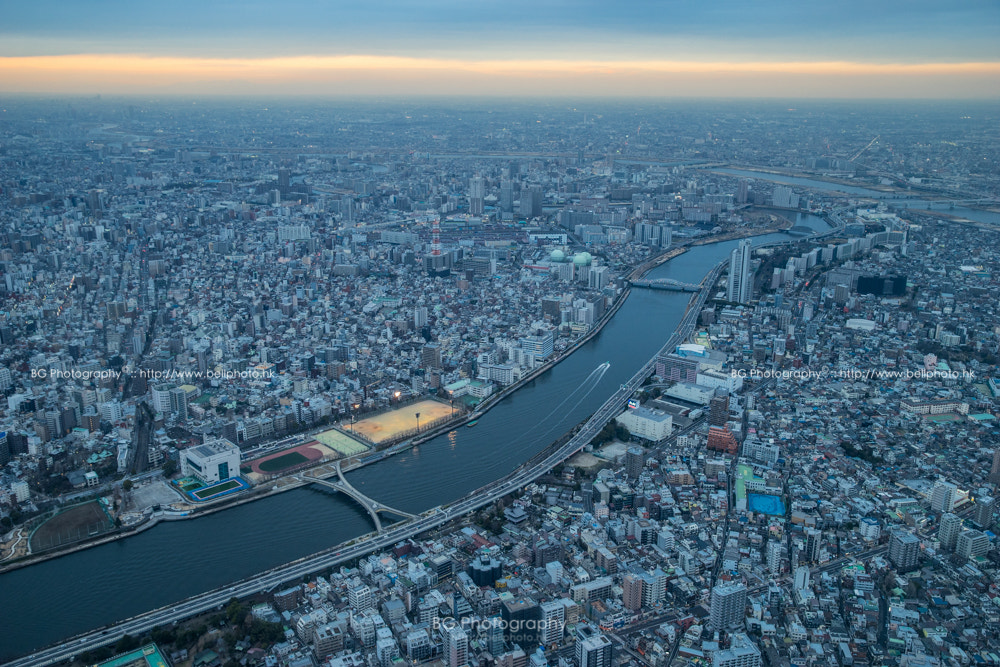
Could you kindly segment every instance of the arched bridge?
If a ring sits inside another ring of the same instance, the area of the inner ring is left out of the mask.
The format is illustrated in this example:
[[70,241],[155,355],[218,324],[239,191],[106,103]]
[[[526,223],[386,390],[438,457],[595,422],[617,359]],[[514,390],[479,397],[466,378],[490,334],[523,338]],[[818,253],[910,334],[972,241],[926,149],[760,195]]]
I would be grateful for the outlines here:
[[334,481],[308,475],[304,473],[298,476],[301,480],[323,485],[344,493],[364,507],[371,517],[378,533],[382,533],[384,529],[379,513],[383,512],[388,513],[409,519],[417,519],[417,515],[402,511],[383,504],[368,497],[351,485],[346,479],[341,468],[341,461],[337,461],[335,468],[338,480]]

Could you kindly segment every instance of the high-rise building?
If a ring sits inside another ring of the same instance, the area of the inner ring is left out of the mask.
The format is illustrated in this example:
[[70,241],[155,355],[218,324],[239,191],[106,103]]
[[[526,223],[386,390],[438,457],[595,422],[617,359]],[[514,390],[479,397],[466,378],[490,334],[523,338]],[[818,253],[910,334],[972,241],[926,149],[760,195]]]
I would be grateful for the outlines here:
[[588,626],[584,626],[577,629],[576,654],[576,664],[580,667],[610,667],[612,663],[612,645],[609,639]]
[[442,368],[441,348],[437,343],[429,343],[423,347],[421,353],[422,367],[427,368]]
[[822,531],[814,528],[806,528],[805,533],[805,555],[806,559],[812,562],[818,562],[820,557],[820,552],[822,544]]
[[713,587],[711,595],[709,624],[712,630],[719,631],[737,627],[744,622],[747,596],[746,586],[741,583],[723,583]]
[[794,193],[791,187],[784,186],[776,186],[773,192],[772,199],[774,206],[784,208],[797,208],[799,205],[799,196]]
[[535,602],[529,599],[517,599],[504,601],[501,606],[501,614],[505,627],[505,638],[508,642],[518,644],[523,650],[532,650],[538,645],[539,641],[537,630],[541,616],[541,610]]
[[737,453],[739,445],[733,433],[726,427],[710,426],[707,441],[707,449],[714,451],[718,451],[733,455]]
[[494,657],[498,656],[504,652],[504,636],[503,623],[500,617],[494,616],[484,620],[479,625],[479,631],[488,650]]
[[735,199],[737,204],[746,204],[748,199],[749,187],[747,179],[740,179],[738,182],[737,190]]
[[360,612],[374,608],[375,601],[370,587],[358,580],[348,589],[348,597],[350,605],[353,611]]
[[888,556],[897,569],[904,572],[914,569],[919,564],[920,552],[920,542],[916,535],[907,530],[897,527],[890,534]]
[[991,470],[989,479],[992,484],[996,485],[1000,485],[1000,446],[994,450]]
[[645,458],[644,450],[640,447],[636,446],[631,446],[626,450],[625,459],[625,467],[627,476],[631,479],[638,479],[643,470]]
[[762,658],[760,650],[746,634],[733,634],[729,648],[714,652],[712,660],[713,667],[762,667]]
[[542,215],[542,205],[543,195],[541,187],[537,185],[533,185],[521,190],[520,209],[520,214],[527,218],[538,217]]
[[470,179],[469,190],[469,214],[478,216],[482,215],[484,211],[485,185],[485,180],[481,177],[477,176]]
[[991,528],[993,524],[993,518],[996,512],[998,503],[996,498],[989,496],[981,496],[976,499],[976,504],[973,519],[977,526],[983,529]]
[[683,357],[676,354],[668,354],[657,358],[656,363],[656,374],[667,381],[675,381],[693,383],[697,382],[697,377],[699,366],[697,359]]
[[956,543],[956,553],[963,558],[970,559],[986,555],[991,550],[991,544],[988,536],[983,532],[976,530],[964,530],[958,537]]
[[545,602],[540,605],[541,613],[541,622],[539,632],[539,641],[542,646],[546,646],[558,643],[562,639],[565,623],[565,607],[561,599]]
[[953,511],[957,496],[957,489],[956,485],[943,480],[940,480],[933,485],[930,499],[931,509],[936,512],[946,513]]
[[729,417],[729,399],[728,395],[716,395],[710,399],[709,406],[709,422],[710,426],[715,426],[720,427],[724,426]]
[[316,627],[313,632],[314,650],[317,657],[321,660],[343,649],[344,639],[343,632],[339,625],[328,623]]
[[462,667],[468,663],[468,635],[459,625],[453,625],[445,628],[442,632],[444,642],[443,651],[444,664],[448,667]]
[[428,321],[428,309],[424,306],[419,306],[414,308],[414,328],[418,330],[425,326]]
[[172,404],[170,391],[175,388],[173,384],[156,384],[151,389],[151,400],[153,408],[156,412],[166,415],[171,413]]
[[513,192],[513,182],[508,179],[502,179],[500,187],[500,195],[499,204],[502,213],[513,213],[513,203],[514,199]]
[[781,574],[782,568],[782,561],[784,553],[784,546],[780,540],[776,539],[770,539],[767,544],[767,563],[768,569],[771,574],[776,576]]
[[638,611],[642,605],[642,596],[643,582],[641,578],[634,574],[629,574],[624,577],[622,584],[623,593],[622,594],[622,603],[625,608],[631,611]]
[[727,299],[733,302],[748,303],[752,295],[751,244],[750,239],[743,239],[738,247],[733,249],[730,255],[729,274],[727,292]]
[[944,514],[941,519],[937,535],[942,548],[948,551],[953,551],[956,546],[958,537],[962,529],[962,522],[961,518],[954,514],[949,512]]

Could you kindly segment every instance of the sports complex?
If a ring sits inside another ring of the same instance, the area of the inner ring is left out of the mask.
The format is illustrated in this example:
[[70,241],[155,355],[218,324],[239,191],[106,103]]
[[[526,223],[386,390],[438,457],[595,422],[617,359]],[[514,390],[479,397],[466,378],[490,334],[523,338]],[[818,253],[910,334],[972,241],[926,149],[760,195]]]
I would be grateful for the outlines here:
[[433,400],[422,400],[415,403],[380,414],[359,420],[355,423],[343,423],[342,428],[357,434],[367,441],[378,444],[398,438],[410,432],[414,432],[419,428],[426,428],[453,414],[452,405]]

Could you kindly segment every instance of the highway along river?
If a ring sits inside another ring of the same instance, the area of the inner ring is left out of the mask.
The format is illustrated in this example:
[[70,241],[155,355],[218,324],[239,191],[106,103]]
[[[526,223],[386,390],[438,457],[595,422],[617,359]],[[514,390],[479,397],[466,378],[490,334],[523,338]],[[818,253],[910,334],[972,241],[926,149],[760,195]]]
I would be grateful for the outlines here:
[[[343,496],[316,486],[297,489],[196,519],[162,523],[138,535],[0,575],[0,661],[21,655],[62,639],[191,596],[341,543],[373,530],[365,511]],[[620,310],[598,335],[546,373],[495,406],[472,428],[460,427],[407,452],[348,474],[349,481],[365,494],[388,505],[416,513],[453,500],[510,472],[593,412],[664,344],[681,318],[691,294],[635,288]],[[731,241],[697,247],[652,271],[648,276],[696,283],[739,242]],[[826,231],[823,220],[802,214],[795,223]],[[784,233],[757,237],[755,244],[789,239]],[[606,360],[612,364],[600,380],[594,380],[593,371]]]

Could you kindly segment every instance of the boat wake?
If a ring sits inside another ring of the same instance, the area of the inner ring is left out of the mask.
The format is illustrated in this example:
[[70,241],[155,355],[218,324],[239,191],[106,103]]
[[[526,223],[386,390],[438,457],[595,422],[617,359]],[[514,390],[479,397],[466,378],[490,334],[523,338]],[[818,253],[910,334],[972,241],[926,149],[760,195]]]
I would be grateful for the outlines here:
[[[527,437],[546,424],[562,409],[564,415],[571,412],[582,403],[597,386],[610,367],[610,362],[604,362],[597,367],[568,395],[534,426],[520,437]],[[546,431],[537,437],[543,438],[559,427],[564,419],[560,418],[555,420]],[[565,405],[575,397],[581,390],[585,390],[572,405],[564,409]]]

